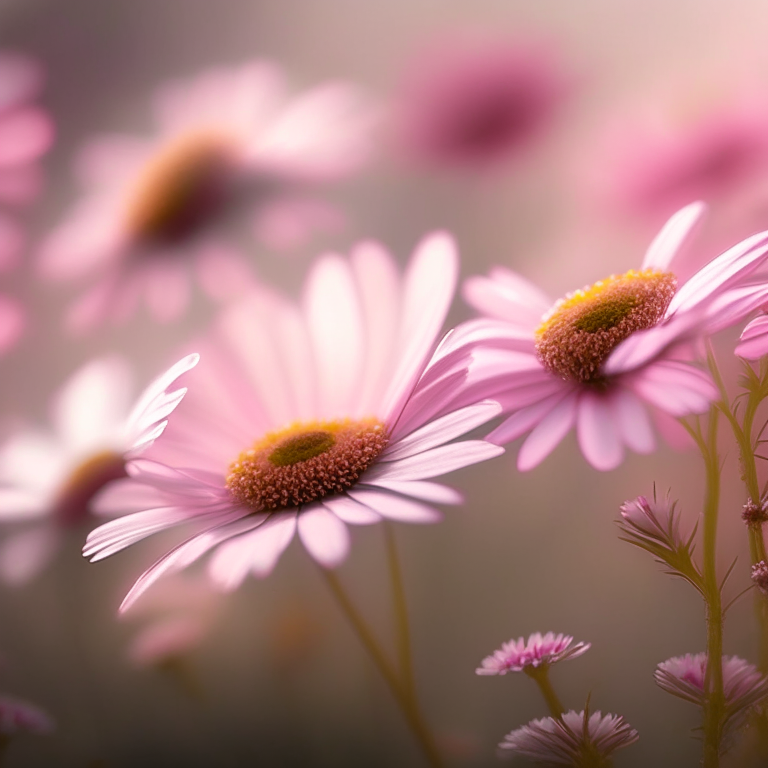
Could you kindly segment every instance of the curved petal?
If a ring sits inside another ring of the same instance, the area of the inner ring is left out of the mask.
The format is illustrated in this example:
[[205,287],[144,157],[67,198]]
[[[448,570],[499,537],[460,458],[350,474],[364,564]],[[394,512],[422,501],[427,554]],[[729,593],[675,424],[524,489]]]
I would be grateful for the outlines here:
[[553,451],[575,424],[579,392],[573,392],[566,396],[539,421],[523,444],[518,455],[517,467],[521,471],[527,471],[534,468]]
[[608,397],[588,391],[583,393],[579,400],[577,419],[577,436],[582,453],[590,464],[598,470],[607,471],[617,467],[623,459],[623,447]]
[[660,409],[674,416],[683,416],[694,413],[704,413],[718,396],[718,391],[708,374],[688,364],[674,361],[659,361],[633,375],[627,384],[639,397]]
[[651,453],[655,447],[655,440],[649,415],[643,404],[630,390],[623,387],[618,387],[611,393],[610,404],[614,414],[617,429],[625,445],[638,453],[645,454]]
[[313,559],[326,568],[335,568],[345,559],[349,551],[350,543],[349,531],[344,523],[328,508],[319,504],[313,504],[307,509],[300,512],[298,516],[298,536]]
[[407,523],[426,524],[438,522],[443,518],[442,513],[431,507],[411,499],[404,498],[390,492],[375,490],[356,489],[349,492],[349,496],[371,508],[385,518]]
[[653,269],[661,271],[668,271],[672,261],[684,242],[690,235],[693,229],[706,211],[706,205],[702,202],[694,202],[675,213],[667,222],[651,244],[646,252],[641,269]]

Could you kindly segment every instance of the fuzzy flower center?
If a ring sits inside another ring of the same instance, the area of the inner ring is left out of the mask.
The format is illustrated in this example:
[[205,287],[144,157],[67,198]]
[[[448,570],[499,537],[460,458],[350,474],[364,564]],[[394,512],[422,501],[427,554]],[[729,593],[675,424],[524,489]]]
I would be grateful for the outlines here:
[[259,511],[277,511],[311,503],[329,495],[345,491],[356,483],[364,471],[368,469],[387,445],[388,435],[385,426],[379,420],[371,419],[297,422],[282,430],[267,434],[250,448],[242,452],[229,468],[226,485],[232,495],[237,501],[248,505]]
[[127,214],[127,229],[135,239],[144,242],[174,243],[193,235],[218,213],[225,203],[232,176],[233,143],[225,137],[211,132],[199,132],[180,137],[160,150],[141,172],[128,205]]
[[54,503],[55,515],[58,522],[66,526],[75,525],[86,519],[89,513],[89,505],[93,497],[108,483],[126,476],[124,459],[122,455],[113,451],[106,450],[93,455],[85,460],[72,471],[59,490]]
[[623,275],[613,275],[586,288],[575,292],[558,301],[535,332],[536,351],[541,363],[553,373],[561,378],[582,383],[600,383],[603,379],[599,370],[615,347],[634,332],[655,326],[662,318],[676,290],[677,282],[674,274],[647,269],[640,271],[631,270]]

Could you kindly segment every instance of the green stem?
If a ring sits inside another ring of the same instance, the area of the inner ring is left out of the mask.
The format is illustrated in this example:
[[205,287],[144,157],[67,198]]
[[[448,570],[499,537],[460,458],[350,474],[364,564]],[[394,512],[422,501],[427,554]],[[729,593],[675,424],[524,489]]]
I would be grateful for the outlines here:
[[551,715],[556,719],[560,719],[565,710],[556,693],[549,679],[549,665],[543,665],[537,668],[529,667],[525,669],[526,674],[536,682],[544,698]]
[[393,526],[385,521],[384,526],[388,564],[392,583],[392,590],[397,636],[397,644],[400,670],[404,686],[415,701],[415,686],[410,638],[410,631],[403,579],[398,557]]
[[368,625],[356,609],[333,571],[319,568],[323,575],[339,605],[357,633],[361,641],[381,673],[400,707],[431,768],[442,768],[443,762],[432,734],[425,722],[415,699],[409,692],[406,686],[402,684],[393,668]]
[[703,768],[718,768],[725,706],[722,666],[723,642],[723,618],[720,589],[717,576],[716,561],[716,544],[720,491],[720,470],[717,443],[718,409],[714,406],[710,411],[706,441],[698,431],[698,440],[706,468],[706,492],[704,508],[703,543],[703,581],[707,620],[707,668],[705,684],[706,696],[703,712],[703,732],[704,739]]

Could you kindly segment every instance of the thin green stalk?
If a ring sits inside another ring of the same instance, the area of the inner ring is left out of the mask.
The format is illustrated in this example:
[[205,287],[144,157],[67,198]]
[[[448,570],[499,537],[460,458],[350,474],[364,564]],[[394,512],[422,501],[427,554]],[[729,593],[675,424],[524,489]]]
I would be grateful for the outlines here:
[[410,696],[415,700],[415,685],[410,638],[410,631],[404,585],[401,569],[397,552],[393,526],[385,521],[384,526],[388,564],[391,577],[399,663],[403,683]]
[[698,441],[706,467],[706,490],[704,508],[702,573],[707,617],[707,669],[705,687],[707,694],[703,710],[703,768],[718,768],[725,708],[722,666],[723,644],[723,616],[720,589],[716,567],[716,545],[720,492],[720,466],[717,448],[718,409],[714,407],[710,410],[706,440],[698,429]]
[[525,670],[526,674],[536,682],[544,698],[551,715],[556,719],[560,719],[565,710],[556,693],[549,679],[549,665],[543,665],[535,668],[528,666]]
[[415,699],[401,682],[370,628],[355,607],[333,571],[319,568],[341,608],[357,633],[361,641],[384,678],[402,711],[431,768],[443,768],[443,762],[432,734],[425,722]]

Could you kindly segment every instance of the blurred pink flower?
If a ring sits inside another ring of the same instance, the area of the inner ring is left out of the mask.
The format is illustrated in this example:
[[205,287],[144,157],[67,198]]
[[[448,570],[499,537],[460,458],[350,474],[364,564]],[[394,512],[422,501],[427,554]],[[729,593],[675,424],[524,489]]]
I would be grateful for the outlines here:
[[461,400],[470,357],[464,349],[446,353],[435,345],[455,288],[459,260],[451,237],[438,233],[423,239],[402,279],[391,255],[372,241],[355,247],[350,262],[332,254],[319,259],[310,272],[301,308],[264,288],[223,314],[215,336],[203,349],[205,364],[199,369],[188,401],[171,422],[171,430],[148,458],[132,461],[126,466],[130,478],[105,489],[97,503],[103,511],[136,511],[132,515],[102,526],[90,534],[83,553],[93,560],[102,559],[153,533],[185,523],[198,523],[198,531],[145,572],[123,602],[123,611],[161,575],[184,568],[211,550],[209,576],[223,589],[235,589],[249,573],[262,577],[270,573],[296,532],[311,556],[323,567],[336,568],[347,556],[350,540],[347,524],[371,524],[386,519],[428,524],[442,518],[432,503],[460,503],[460,494],[428,479],[497,456],[502,450],[482,440],[453,441],[499,414],[497,403]]
[[78,370],[64,385],[53,399],[51,417],[56,429],[55,435],[31,429],[14,434],[0,446],[0,520],[5,523],[25,523],[24,530],[7,535],[0,545],[0,578],[12,583],[23,583],[36,576],[49,561],[62,542],[65,530],[88,519],[92,497],[105,485],[125,475],[125,462],[141,453],[163,432],[169,415],[183,398],[186,389],[171,389],[176,379],[196,364],[197,356],[189,356],[172,367],[145,390],[133,409],[129,410],[130,371],[122,360],[112,357],[93,360]]
[[158,132],[154,139],[117,135],[94,139],[82,153],[77,170],[88,191],[43,245],[40,262],[41,273],[54,279],[92,278],[91,286],[72,307],[68,321],[74,328],[87,328],[106,318],[119,321],[131,314],[142,296],[155,319],[168,321],[181,316],[189,302],[191,267],[203,289],[214,298],[227,298],[252,283],[253,273],[245,255],[230,245],[220,225],[244,209],[253,208],[255,229],[274,245],[291,245],[303,238],[307,228],[328,223],[319,212],[328,206],[316,200],[313,208],[297,191],[305,185],[339,178],[356,170],[368,156],[372,110],[354,86],[340,82],[325,83],[294,97],[288,97],[281,71],[270,62],[256,61],[234,69],[214,69],[185,82],[172,83],[159,91],[153,103]]
[[572,766],[576,768],[594,768],[608,765],[610,756],[617,750],[630,745],[638,740],[639,735],[621,716],[609,714],[602,717],[600,710],[590,715],[584,711],[577,713],[572,710],[562,715],[562,719],[546,718],[535,720],[509,733],[499,747],[503,750],[509,750],[538,762],[556,765]]
[[24,310],[20,302],[9,296],[0,294],[0,354],[13,347],[23,332],[26,323]]
[[[723,656],[722,661],[723,682],[726,711],[726,722],[743,712],[768,696],[768,679],[759,672],[755,666],[736,656]],[[707,653],[697,653],[671,658],[659,664],[654,675],[657,684],[664,690],[689,702],[702,706],[706,699],[705,685],[707,666]]]
[[488,277],[473,277],[466,281],[463,294],[470,304],[488,317],[459,326],[452,343],[476,343],[484,347],[485,361],[477,381],[478,392],[499,401],[509,417],[487,437],[501,445],[530,432],[518,455],[518,469],[530,470],[547,457],[575,425],[582,454],[598,470],[610,470],[622,463],[625,446],[642,454],[654,451],[655,441],[648,410],[675,418],[706,411],[718,393],[708,374],[691,364],[692,342],[736,322],[765,302],[768,284],[742,285],[768,256],[768,232],[755,235],[717,257],[680,286],[670,270],[675,253],[702,212],[702,206],[694,203],[673,216],[648,249],[640,269],[609,278],[577,291],[554,303],[536,287],[509,269],[495,268]]
[[564,80],[550,52],[541,47],[507,41],[484,41],[482,45],[469,45],[464,41],[450,40],[411,63],[400,99],[398,136],[406,151],[415,158],[435,165],[486,168],[528,148],[533,140],[550,125],[554,113],[564,94]]
[[55,728],[55,724],[48,714],[36,706],[14,697],[0,696],[0,737],[9,737],[24,732],[39,734],[46,734],[52,732]]
[[523,637],[502,644],[501,648],[483,660],[480,668],[476,669],[477,675],[503,675],[509,672],[516,672],[551,664],[564,660],[579,657],[591,647],[590,643],[580,642],[573,646],[573,636],[549,632],[542,636],[540,633],[531,634],[526,642]]

